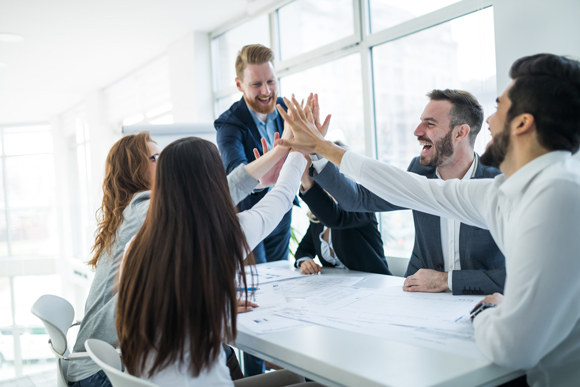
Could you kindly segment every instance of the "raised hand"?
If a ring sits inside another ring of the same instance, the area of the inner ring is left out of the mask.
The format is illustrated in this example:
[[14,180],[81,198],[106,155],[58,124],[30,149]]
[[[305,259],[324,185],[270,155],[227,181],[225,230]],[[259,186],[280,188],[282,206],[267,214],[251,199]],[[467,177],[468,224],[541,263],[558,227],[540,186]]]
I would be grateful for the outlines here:
[[330,124],[331,114],[327,115],[323,124],[320,123],[320,110],[319,103],[318,94],[314,93],[315,94],[311,93],[308,98],[307,105],[310,106],[314,120],[314,122],[317,128],[322,135],[322,136],[326,136]]
[[[262,176],[259,180],[259,187],[264,188],[272,186],[276,183],[285,160],[285,157],[283,157],[273,165],[271,169]],[[261,141],[264,153],[265,156],[269,151],[268,146],[266,140],[262,137]],[[257,148],[255,148],[252,150],[257,161],[260,157],[260,154]],[[275,144],[280,139],[280,135],[276,131],[274,140]],[[291,129],[287,131],[291,133]],[[284,132],[286,133],[286,129]]]
[[281,145],[291,147],[307,153],[316,153],[315,149],[317,145],[325,141],[315,124],[311,109],[307,104],[304,110],[293,96],[292,100],[284,99],[290,113],[285,112],[283,108],[279,105],[277,106],[278,110],[281,115],[291,128],[294,135],[293,140],[281,139],[279,142]]

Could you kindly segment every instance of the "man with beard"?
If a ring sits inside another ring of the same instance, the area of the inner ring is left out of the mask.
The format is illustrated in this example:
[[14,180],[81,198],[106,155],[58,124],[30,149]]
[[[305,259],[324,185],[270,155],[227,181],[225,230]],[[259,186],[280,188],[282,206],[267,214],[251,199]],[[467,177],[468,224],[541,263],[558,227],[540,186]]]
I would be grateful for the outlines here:
[[[244,46],[239,52],[235,64],[237,89],[243,93],[243,97],[220,116],[214,123],[217,133],[217,143],[228,174],[240,164],[247,164],[255,160],[254,147],[262,153],[265,147],[272,149],[274,142],[283,131],[284,121],[275,108],[277,103],[285,107],[283,100],[278,97],[278,82],[273,64],[274,56],[272,49],[256,44]],[[255,262],[262,263],[288,259],[291,218],[291,209],[270,235],[253,250]],[[246,377],[264,373],[264,361],[251,355],[244,353],[244,373]],[[260,187],[238,204],[239,211],[250,209],[266,195],[268,187]]]
[[[404,290],[412,292],[441,292],[451,289],[454,295],[502,293],[505,281],[505,258],[498,248],[489,232],[454,220],[413,210],[413,215],[416,235],[414,248],[405,276]],[[413,132],[422,148],[420,155],[411,161],[408,171],[434,180],[493,178],[500,173],[499,169],[483,165],[474,151],[474,143],[483,123],[483,110],[475,97],[467,92],[459,90],[440,90],[436,89],[427,94],[430,99],[421,116],[421,122]],[[358,212],[394,211],[407,209],[388,202],[342,175],[335,166],[323,159],[314,162],[311,171],[315,181],[335,198],[344,210]]]
[[504,174],[492,179],[462,181],[455,179],[446,181],[430,180],[340,148],[322,137],[311,120],[293,100],[289,107],[293,116],[280,112],[293,129],[295,139],[280,141],[283,145],[321,155],[339,167],[341,172],[358,181],[374,193],[395,204],[436,215],[457,219],[477,227],[488,229],[506,256],[507,272],[504,297],[498,293],[486,297],[472,315],[477,345],[487,358],[501,366],[527,371],[527,383],[532,386],[577,386],[580,379],[580,280],[580,237],[580,163],[571,157],[580,147],[580,62],[551,54],[538,54],[518,59],[510,69],[511,83],[497,101],[497,111],[487,119],[492,137],[484,159],[498,165]]
[[[217,133],[217,142],[226,169],[228,173],[234,169],[240,164],[247,164],[255,159],[253,151],[255,147],[262,153],[264,144],[271,150],[277,137],[282,134],[284,122],[275,109],[277,103],[285,106],[283,100],[278,97],[278,82],[273,64],[274,56],[272,50],[261,45],[245,45],[239,52],[235,62],[236,74],[236,87],[243,93],[243,97],[235,103],[214,122]],[[290,235],[291,211],[289,211],[278,226],[253,252],[256,263],[262,263],[288,259],[288,255]],[[252,208],[267,192],[267,187],[260,187],[238,205],[240,211]]]

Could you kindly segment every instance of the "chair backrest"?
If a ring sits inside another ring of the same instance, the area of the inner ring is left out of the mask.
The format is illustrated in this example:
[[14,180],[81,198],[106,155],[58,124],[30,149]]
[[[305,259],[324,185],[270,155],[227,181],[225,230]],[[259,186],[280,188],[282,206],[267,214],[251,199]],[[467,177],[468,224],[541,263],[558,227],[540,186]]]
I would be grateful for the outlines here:
[[143,380],[129,374],[122,372],[122,364],[118,353],[112,346],[107,343],[97,339],[88,339],[85,343],[85,347],[92,360],[102,368],[109,379],[113,387],[157,387],[156,385],[145,380]]
[[32,306],[31,312],[43,322],[51,341],[53,350],[62,356],[68,355],[68,348],[66,335],[71,324],[74,318],[74,310],[71,304],[63,298],[52,295],[43,295]]

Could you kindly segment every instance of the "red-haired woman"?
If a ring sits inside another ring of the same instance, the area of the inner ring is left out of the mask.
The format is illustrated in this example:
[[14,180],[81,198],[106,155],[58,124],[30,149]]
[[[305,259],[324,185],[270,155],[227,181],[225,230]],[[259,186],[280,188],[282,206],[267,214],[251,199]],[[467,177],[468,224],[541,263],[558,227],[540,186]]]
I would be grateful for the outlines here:
[[[114,346],[119,342],[115,328],[115,317],[117,302],[117,277],[119,265],[125,246],[142,226],[149,208],[152,184],[155,179],[157,162],[160,152],[156,144],[150,137],[148,132],[125,136],[114,144],[106,159],[102,206],[98,214],[98,225],[92,259],[88,262],[96,271],[85,306],[85,313],[73,352],[85,351],[84,344],[87,339],[94,338],[102,340]],[[279,168],[287,152],[279,148],[265,154],[268,160],[261,162],[262,158],[248,165],[239,167],[227,176],[229,199],[233,204],[239,202],[255,188],[259,178],[262,185],[270,185],[276,176],[276,167],[272,168],[280,159]],[[110,386],[110,382],[97,364],[89,360],[70,361],[68,372],[69,385],[77,387]]]

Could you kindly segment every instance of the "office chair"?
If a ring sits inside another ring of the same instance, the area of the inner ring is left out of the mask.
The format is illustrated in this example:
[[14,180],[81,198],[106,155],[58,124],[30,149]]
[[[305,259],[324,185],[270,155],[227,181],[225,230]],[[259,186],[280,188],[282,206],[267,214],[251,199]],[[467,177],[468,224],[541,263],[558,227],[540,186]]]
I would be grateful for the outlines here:
[[85,347],[92,360],[102,368],[109,379],[113,387],[158,387],[154,384],[142,379],[140,379],[127,373],[122,372],[122,364],[117,351],[112,346],[107,343],[97,339],[88,339],[85,343]]
[[85,359],[91,358],[86,352],[70,353],[66,335],[70,327],[81,324],[79,322],[72,324],[74,317],[74,310],[71,304],[63,298],[52,295],[43,295],[34,303],[31,309],[32,314],[39,318],[43,323],[50,338],[49,343],[50,348],[57,358],[57,387],[68,387],[67,380],[67,372],[69,361]]

